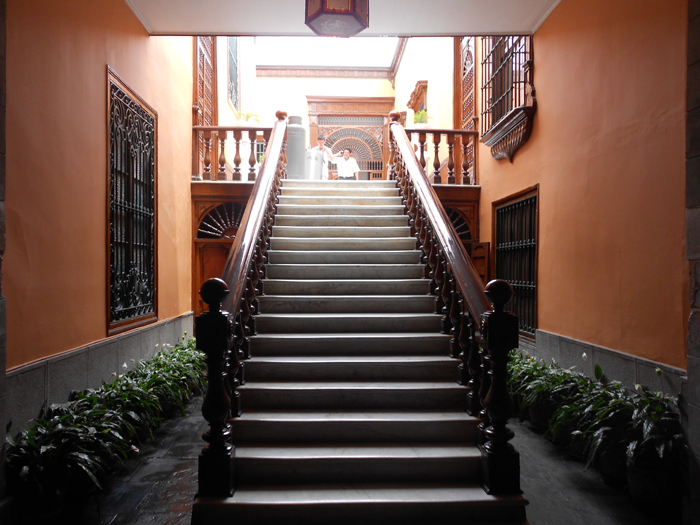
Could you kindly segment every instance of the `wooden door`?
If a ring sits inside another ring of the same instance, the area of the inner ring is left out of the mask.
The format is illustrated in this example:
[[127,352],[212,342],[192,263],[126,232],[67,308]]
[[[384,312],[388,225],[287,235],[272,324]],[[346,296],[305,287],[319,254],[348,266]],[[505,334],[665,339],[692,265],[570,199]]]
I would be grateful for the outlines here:
[[[194,78],[193,101],[193,126],[201,125],[214,126],[218,124],[217,96],[216,41],[216,37],[206,36],[204,37],[196,37],[194,47],[196,70]],[[203,172],[204,157],[205,147],[201,136],[193,132],[193,178],[196,178],[197,174]],[[212,152],[218,152],[216,141],[212,141]],[[212,165],[216,165],[216,161],[212,161]]]

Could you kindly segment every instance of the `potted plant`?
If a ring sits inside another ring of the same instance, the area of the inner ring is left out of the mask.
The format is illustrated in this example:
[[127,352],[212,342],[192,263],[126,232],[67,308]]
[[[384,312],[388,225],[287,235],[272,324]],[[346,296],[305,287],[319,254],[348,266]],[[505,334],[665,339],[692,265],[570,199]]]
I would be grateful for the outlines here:
[[687,463],[687,447],[685,443],[679,415],[676,411],[677,401],[660,393],[651,393],[637,386],[636,407],[632,415],[630,433],[631,440],[626,450],[627,474],[627,482],[630,495],[637,500],[646,504],[657,505],[663,503],[665,507],[672,506],[674,501],[680,506],[681,482],[684,467]]
[[424,125],[421,127],[425,127],[427,125],[429,117],[428,118],[427,110],[426,111],[425,109],[414,112],[413,119],[414,125],[417,124]]

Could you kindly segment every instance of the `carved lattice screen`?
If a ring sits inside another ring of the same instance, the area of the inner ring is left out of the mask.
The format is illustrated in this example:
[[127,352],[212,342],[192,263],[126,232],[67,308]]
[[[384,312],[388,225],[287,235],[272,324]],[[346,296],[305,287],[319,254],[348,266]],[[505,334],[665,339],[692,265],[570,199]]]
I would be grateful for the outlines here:
[[136,95],[110,70],[109,75],[109,244],[110,263],[109,270],[109,334],[114,333],[156,320],[156,157],[156,140],[157,114]]
[[383,178],[383,161],[384,121],[383,117],[375,116],[319,116],[318,133],[326,136],[326,144],[335,153],[341,151],[345,148],[350,148],[359,165],[361,172],[367,172],[370,180]]
[[[215,37],[196,37],[195,48],[197,69],[194,81],[193,125],[203,125],[212,126],[218,123],[216,103],[217,92],[216,85],[217,81],[216,60],[216,42]],[[205,149],[202,134],[194,133],[196,155],[194,160],[193,175],[201,173],[204,162],[204,155]],[[218,151],[216,141],[212,145],[212,151]]]

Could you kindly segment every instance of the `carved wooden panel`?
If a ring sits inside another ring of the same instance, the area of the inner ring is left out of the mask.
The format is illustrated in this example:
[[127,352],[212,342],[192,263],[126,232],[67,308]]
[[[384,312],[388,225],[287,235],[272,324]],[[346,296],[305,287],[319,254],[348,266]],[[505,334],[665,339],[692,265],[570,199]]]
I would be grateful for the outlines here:
[[327,137],[327,144],[335,153],[346,147],[350,147],[360,166],[361,170],[370,172],[370,179],[386,178],[386,160],[388,156],[388,115],[394,105],[394,99],[387,97],[369,97],[365,98],[343,97],[318,97],[306,96],[309,103],[310,133],[310,143],[315,144],[317,135],[322,134]]
[[108,69],[109,116],[109,211],[108,328],[109,335],[157,320],[156,208],[157,113],[125,85],[113,71]]
[[192,261],[193,269],[192,292],[192,308],[196,316],[202,312],[203,304],[198,292],[202,285],[208,278],[221,276],[232,244],[236,234],[254,183],[250,182],[230,182],[199,181],[191,183],[192,205],[192,226],[193,244]]
[[469,253],[474,265],[485,286],[490,280],[490,242],[485,242],[483,243],[471,243]]
[[[195,273],[196,287],[197,292],[208,278],[221,277],[233,242],[233,238],[230,239],[224,239],[203,241],[199,240],[195,241],[196,258],[195,265]],[[196,316],[205,311],[204,303],[198,293],[195,295],[194,314]]]

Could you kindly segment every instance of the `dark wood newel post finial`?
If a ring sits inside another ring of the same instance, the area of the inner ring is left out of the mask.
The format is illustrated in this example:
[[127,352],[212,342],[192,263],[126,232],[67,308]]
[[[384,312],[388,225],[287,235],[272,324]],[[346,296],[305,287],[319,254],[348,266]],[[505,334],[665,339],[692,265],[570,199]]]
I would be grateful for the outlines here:
[[508,374],[507,369],[510,351],[518,347],[518,316],[503,310],[514,294],[508,282],[501,280],[493,280],[486,285],[485,294],[495,311],[482,314],[481,319],[482,328],[481,333],[482,343],[485,353],[489,356],[490,368],[488,372],[490,379],[490,386],[484,401],[484,409],[488,413],[489,425],[484,432],[486,441],[482,448],[482,483],[489,494],[521,493],[520,486],[519,454],[509,442],[515,435],[506,425],[513,412],[513,403],[507,387]]
[[401,114],[400,112],[396,110],[392,110],[389,115],[391,121],[396,123],[400,122],[401,118]]
[[221,303],[230,292],[224,280],[214,278],[206,281],[200,290],[200,295],[210,310],[198,316],[195,321],[195,334],[198,348],[206,354],[208,387],[201,411],[210,428],[202,437],[208,442],[199,455],[199,479],[198,496],[203,497],[229,497],[233,490],[233,476],[234,472],[232,455],[233,447],[227,441],[229,431],[227,423],[231,412],[231,402],[226,390],[226,380],[225,360],[233,341],[233,325],[229,313],[221,310]]

